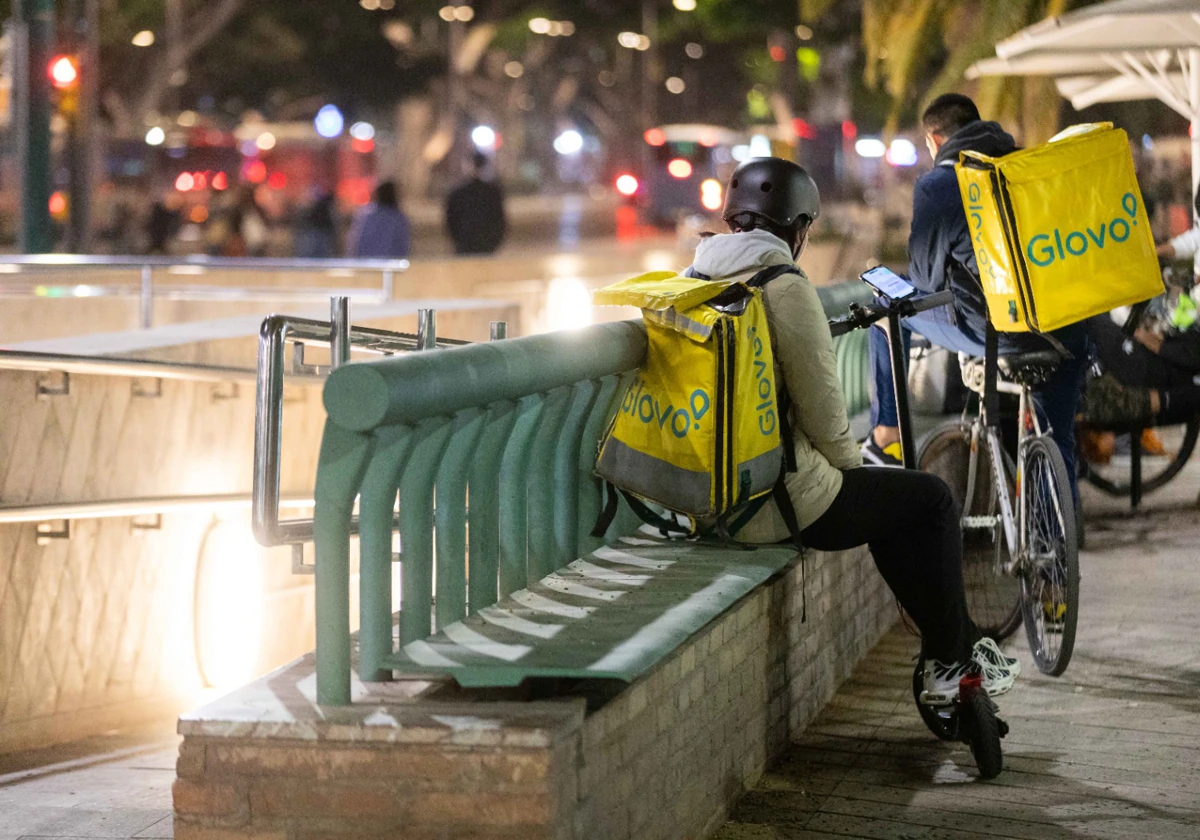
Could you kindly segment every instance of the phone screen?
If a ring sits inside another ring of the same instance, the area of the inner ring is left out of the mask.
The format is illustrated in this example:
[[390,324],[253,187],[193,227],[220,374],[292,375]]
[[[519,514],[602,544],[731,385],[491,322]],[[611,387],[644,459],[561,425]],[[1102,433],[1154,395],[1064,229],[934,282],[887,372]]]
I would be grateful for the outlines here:
[[916,289],[903,278],[883,266],[877,266],[863,273],[860,278],[879,293],[894,301],[908,298],[916,293]]

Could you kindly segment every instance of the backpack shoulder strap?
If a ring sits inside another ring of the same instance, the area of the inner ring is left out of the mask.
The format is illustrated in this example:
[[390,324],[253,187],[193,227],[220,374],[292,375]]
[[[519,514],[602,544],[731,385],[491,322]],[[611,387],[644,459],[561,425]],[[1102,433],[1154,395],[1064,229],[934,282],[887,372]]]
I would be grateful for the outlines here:
[[771,281],[786,274],[800,274],[799,269],[793,264],[782,264],[768,267],[758,272],[744,283],[745,285],[752,288],[761,288]]

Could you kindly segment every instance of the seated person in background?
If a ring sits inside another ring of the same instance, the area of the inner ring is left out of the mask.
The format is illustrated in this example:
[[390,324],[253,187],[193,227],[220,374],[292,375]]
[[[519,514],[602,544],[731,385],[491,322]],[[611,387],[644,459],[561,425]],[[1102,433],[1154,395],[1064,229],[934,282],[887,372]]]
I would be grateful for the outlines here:
[[1104,370],[1124,389],[1124,393],[1099,379],[1089,386],[1089,394],[1085,401],[1085,416],[1097,422],[1105,422],[1105,415],[1111,413],[1114,420],[1125,419],[1157,425],[1169,425],[1183,422],[1200,413],[1200,323],[1195,323],[1184,330],[1169,330],[1165,333],[1145,326],[1139,327],[1132,338],[1128,338],[1109,314],[1091,318],[1087,323],[1088,332]]
[[[866,544],[883,578],[920,629],[926,663],[924,701],[933,704],[951,703],[970,661],[979,664],[989,696],[1008,692],[1020,670],[1018,661],[1005,656],[990,639],[983,638],[967,613],[963,576],[963,543],[957,507],[944,480],[929,473],[863,466],[850,428],[830,330],[817,292],[799,267],[762,286],[777,380],[792,398],[789,413],[796,470],[786,474],[785,483],[804,545],[820,550],[837,552]],[[819,216],[819,191],[808,173],[793,162],[775,158],[753,158],[741,164],[733,174],[727,190],[723,217],[731,232],[702,238],[687,276],[711,280],[749,277],[772,266],[794,266],[808,240],[810,225]],[[772,499],[734,537],[759,544],[787,540],[791,534],[779,506]]]
[[[1157,247],[1157,253],[1159,257],[1168,260],[1183,260],[1193,258],[1193,271],[1196,276],[1200,276],[1200,225],[1194,225],[1192,228],[1162,244]],[[1197,193],[1194,202],[1195,213],[1200,217],[1200,193]]]

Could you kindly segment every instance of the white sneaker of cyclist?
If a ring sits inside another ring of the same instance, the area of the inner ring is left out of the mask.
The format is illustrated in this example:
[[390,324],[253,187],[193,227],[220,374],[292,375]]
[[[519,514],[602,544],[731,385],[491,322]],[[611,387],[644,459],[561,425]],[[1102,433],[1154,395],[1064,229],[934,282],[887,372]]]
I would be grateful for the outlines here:
[[969,662],[942,663],[936,660],[927,660],[924,672],[924,685],[921,695],[921,703],[933,706],[943,706],[951,704],[958,697],[961,679],[969,673],[973,664],[978,665],[982,672],[983,681],[982,686],[989,697],[999,696],[1008,692],[1015,682],[1015,675],[1006,669],[990,665],[986,667],[974,659]]
[[986,637],[975,643],[972,654],[972,659],[977,662],[984,668],[995,667],[1009,671],[1014,678],[1020,676],[1021,668],[1019,660],[1014,657],[1010,657],[1004,654],[993,639]]

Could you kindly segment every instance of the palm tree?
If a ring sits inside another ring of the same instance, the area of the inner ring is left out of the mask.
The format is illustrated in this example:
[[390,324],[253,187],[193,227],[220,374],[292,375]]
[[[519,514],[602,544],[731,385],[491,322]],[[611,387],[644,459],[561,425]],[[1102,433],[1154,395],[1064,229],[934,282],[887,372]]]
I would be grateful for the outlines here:
[[[964,87],[964,72],[974,61],[994,55],[995,44],[1021,29],[1046,18],[1057,16],[1093,0],[862,0],[863,43],[866,53],[865,82],[873,88],[882,83],[893,104],[886,129],[895,131],[904,108],[916,101],[920,110],[939,94]],[[1061,101],[1048,77],[988,77],[977,82],[973,93],[983,115],[1012,127],[1025,145],[1045,141],[1058,130]]]

